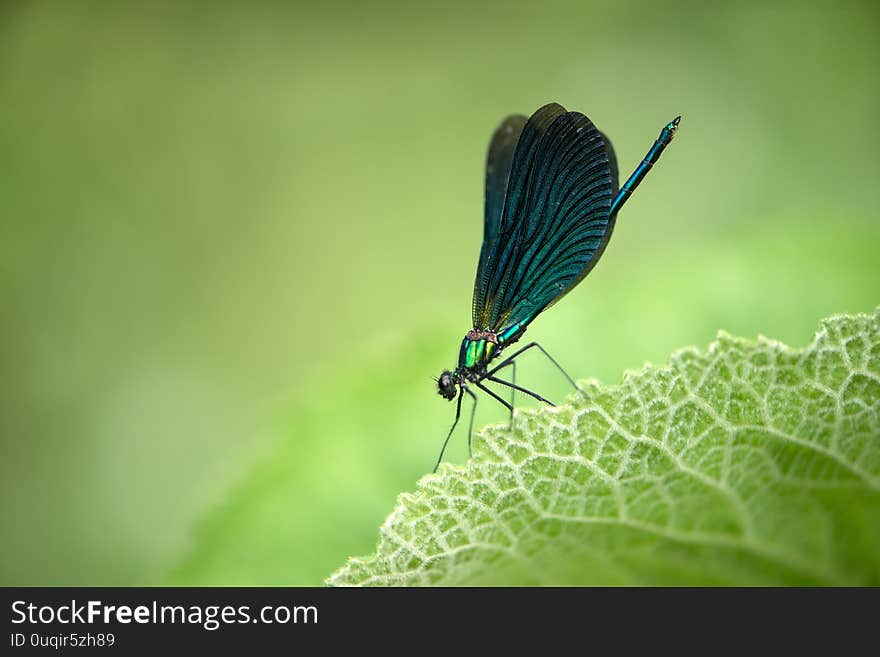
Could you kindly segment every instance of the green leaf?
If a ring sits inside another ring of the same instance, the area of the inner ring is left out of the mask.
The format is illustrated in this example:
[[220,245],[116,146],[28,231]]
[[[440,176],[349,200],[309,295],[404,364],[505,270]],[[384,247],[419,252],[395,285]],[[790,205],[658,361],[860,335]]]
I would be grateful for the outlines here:
[[424,477],[413,494],[404,494],[381,528],[377,552],[369,558],[353,558],[327,581],[333,585],[573,585],[880,585],[880,308],[874,315],[840,316],[825,320],[811,345],[799,351],[764,337],[752,342],[721,333],[705,353],[689,348],[673,355],[667,367],[648,366],[611,387],[585,382],[586,398],[575,396],[564,406],[517,413],[512,432],[504,424],[487,427],[474,440],[475,456],[463,468],[444,464],[438,474]]

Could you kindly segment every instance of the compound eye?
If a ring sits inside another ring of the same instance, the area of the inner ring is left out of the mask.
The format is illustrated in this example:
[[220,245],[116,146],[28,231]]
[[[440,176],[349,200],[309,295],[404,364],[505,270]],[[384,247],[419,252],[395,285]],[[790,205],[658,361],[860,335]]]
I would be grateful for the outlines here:
[[445,399],[449,400],[454,398],[456,394],[456,387],[454,379],[451,372],[445,370],[438,379],[438,391]]

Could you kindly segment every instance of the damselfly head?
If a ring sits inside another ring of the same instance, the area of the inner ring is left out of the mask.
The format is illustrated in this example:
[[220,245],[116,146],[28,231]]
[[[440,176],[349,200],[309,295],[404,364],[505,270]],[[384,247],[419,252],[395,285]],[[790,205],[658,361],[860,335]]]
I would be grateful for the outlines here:
[[456,376],[450,371],[445,369],[441,374],[437,382],[438,384],[438,393],[446,399],[451,401],[457,396],[456,381]]

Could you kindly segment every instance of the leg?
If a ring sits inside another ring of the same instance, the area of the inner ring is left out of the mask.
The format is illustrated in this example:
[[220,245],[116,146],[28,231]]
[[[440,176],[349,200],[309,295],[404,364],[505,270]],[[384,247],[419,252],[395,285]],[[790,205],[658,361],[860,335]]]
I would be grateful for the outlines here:
[[[516,363],[514,360],[511,364],[512,368],[512,373],[511,380],[515,385],[516,379]],[[515,388],[511,388],[511,406],[515,406],[515,398],[516,390]],[[510,428],[512,431],[513,425],[514,413],[512,408],[511,410],[510,417]]]
[[491,376],[487,376],[486,379],[508,387],[515,391],[519,391],[532,397],[539,401],[549,404],[551,407],[556,405],[552,402],[534,392],[510,382]]
[[[487,375],[486,379],[507,385],[511,388],[510,413],[509,431],[513,429],[514,412],[516,387],[515,385],[516,375],[516,364],[515,360],[509,359],[491,371],[496,372],[508,366],[512,367],[512,385],[488,375]],[[533,395],[533,393],[527,393]]]
[[473,403],[472,410],[469,423],[468,436],[468,444],[469,458],[472,457],[472,433],[476,407],[477,403],[477,398],[475,394],[468,389],[464,388],[465,392],[466,392],[472,397]]
[[[513,385],[512,384],[511,389],[510,406],[511,404],[510,416],[509,431],[513,429],[514,412],[515,400],[516,388],[515,384],[516,380],[516,362],[511,360],[511,365],[512,373],[511,377]],[[489,380],[495,380],[494,378]]]
[[493,391],[480,383],[474,384],[483,391],[495,399],[504,406],[510,411],[512,412],[513,408],[508,402],[503,399]]
[[[507,402],[498,395],[493,391],[483,385],[479,381],[475,385],[483,391],[495,399],[504,406],[509,409],[511,418],[511,425],[512,427],[513,410],[513,406]],[[470,449],[470,445],[471,437],[469,432],[469,451]],[[475,403],[476,405],[476,398],[474,395]],[[472,419],[473,422],[473,416]]]
[[458,396],[455,419],[449,431],[445,440],[444,440],[438,460],[432,472],[436,473],[437,470],[442,459],[451,436],[459,420],[460,416],[463,394],[464,388],[461,388]]
[[[488,372],[487,378],[489,378],[501,369],[507,366],[516,358],[524,352],[532,348],[537,347],[555,366],[565,377],[574,388],[577,391],[583,394],[583,391],[579,388],[575,382],[558,363],[541,345],[536,342],[532,342],[518,350],[493,369]],[[518,388],[522,392],[528,392],[523,389]]]
[[620,210],[626,201],[642,181],[652,167],[659,159],[664,149],[673,139],[681,117],[677,117],[663,128],[657,140],[633,173],[620,189],[617,195],[612,202],[610,213],[612,217]]

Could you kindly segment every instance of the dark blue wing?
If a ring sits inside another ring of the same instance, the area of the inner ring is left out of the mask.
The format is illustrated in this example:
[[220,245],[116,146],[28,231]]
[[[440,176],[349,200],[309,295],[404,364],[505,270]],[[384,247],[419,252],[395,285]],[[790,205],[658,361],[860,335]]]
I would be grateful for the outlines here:
[[486,283],[487,261],[494,252],[501,222],[503,208],[514,151],[521,133],[528,119],[521,115],[514,115],[505,119],[498,127],[493,135],[488,151],[486,167],[484,233],[474,289],[473,302],[473,319],[476,325],[479,310],[483,305]]
[[612,181],[612,190],[614,195],[616,195],[619,189],[619,175],[618,166],[615,153],[612,144],[608,138],[604,133],[600,132],[600,134],[605,143],[605,148],[606,154],[609,160],[610,173]]
[[474,300],[474,327],[502,333],[509,327],[526,325],[544,309],[559,299],[587,275],[599,258],[611,234],[614,218],[610,216],[611,202],[616,191],[617,174],[611,146],[588,118],[578,112],[567,112],[561,105],[551,104],[538,110],[524,126],[515,149],[497,233],[491,243],[484,242],[477,277],[478,285]]

